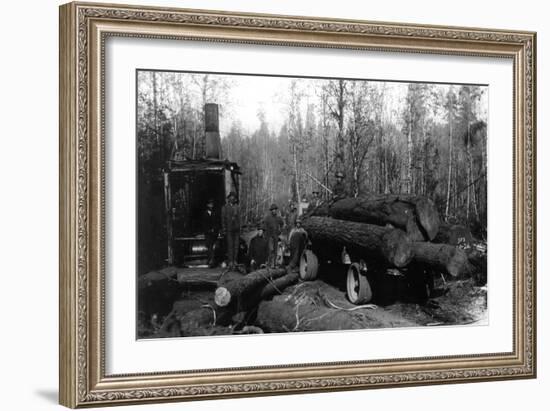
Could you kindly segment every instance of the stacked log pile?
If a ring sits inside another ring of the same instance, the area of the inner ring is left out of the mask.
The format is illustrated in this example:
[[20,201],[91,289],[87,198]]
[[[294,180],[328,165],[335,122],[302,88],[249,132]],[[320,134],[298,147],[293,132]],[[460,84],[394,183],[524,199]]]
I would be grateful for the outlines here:
[[285,288],[299,281],[299,273],[291,272],[284,268],[270,269],[266,268],[255,271],[245,275],[237,272],[228,272],[223,274],[219,280],[217,287],[213,295],[213,301],[192,304],[184,300],[175,302],[171,311],[166,317],[160,329],[155,336],[160,337],[194,336],[201,335],[230,334],[245,325],[246,321],[261,302],[282,293]]
[[388,224],[405,231],[408,235],[411,241],[432,241],[438,233],[440,222],[439,215],[433,202],[425,197],[410,195],[377,195],[367,197],[345,198],[335,202],[329,208],[329,216],[335,219],[359,222],[384,226]]
[[[467,228],[442,223],[436,208],[432,201],[424,197],[408,195],[387,195],[370,197],[346,198],[317,209],[301,221],[309,236],[310,248],[317,256],[321,264],[332,262],[334,267],[342,265],[342,257],[348,254],[352,261],[358,263],[363,260],[369,268],[403,271],[417,279],[425,279],[426,273],[439,273],[459,278],[475,276],[486,271],[486,253],[472,246],[475,241]],[[366,313],[361,313],[361,322],[357,320],[359,314],[349,307],[336,307],[311,298],[307,301],[302,297],[311,293],[295,294],[297,289],[307,284],[318,288],[320,283],[300,283],[300,274],[287,268],[265,268],[246,274],[227,272],[217,281],[216,288],[209,303],[183,309],[175,304],[159,332],[160,336],[174,336],[225,334],[238,332],[251,323],[269,332],[299,331],[375,327],[377,323]],[[159,276],[159,278],[143,278],[144,290],[154,283],[156,288],[167,288],[170,279]]]
[[424,267],[456,277],[467,277],[484,268],[486,255],[472,247],[473,237],[468,229],[462,226],[442,223],[434,203],[426,197],[414,195],[377,195],[355,198],[344,198],[323,207],[319,207],[302,222],[311,239],[313,251],[325,261],[337,259],[344,247],[348,253],[366,261],[376,261],[388,267],[404,268],[413,263],[415,267]]

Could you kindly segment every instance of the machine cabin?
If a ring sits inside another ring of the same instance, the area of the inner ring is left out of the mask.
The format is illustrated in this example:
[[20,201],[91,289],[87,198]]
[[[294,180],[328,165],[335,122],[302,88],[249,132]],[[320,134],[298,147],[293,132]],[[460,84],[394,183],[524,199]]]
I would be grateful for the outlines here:
[[[180,266],[193,266],[206,264],[207,250],[202,222],[202,217],[206,209],[206,205],[209,199],[214,200],[214,214],[218,220],[220,231],[219,240],[221,240],[223,235],[221,231],[221,210],[230,191],[239,192],[239,180],[240,170],[238,164],[223,160],[206,159],[202,160],[170,161],[168,169],[164,173],[164,186],[168,236],[168,263]],[[223,241],[219,241],[216,254],[219,259],[223,258],[224,251],[222,247]]]

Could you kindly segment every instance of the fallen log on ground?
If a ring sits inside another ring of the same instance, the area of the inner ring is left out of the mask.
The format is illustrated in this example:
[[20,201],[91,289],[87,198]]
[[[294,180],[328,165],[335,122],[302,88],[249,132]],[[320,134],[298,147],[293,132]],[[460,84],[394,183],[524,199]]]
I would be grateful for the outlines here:
[[231,280],[225,281],[216,289],[214,301],[217,307],[223,307],[234,306],[233,312],[241,311],[239,306],[244,306],[244,300],[256,290],[270,281],[283,276],[287,274],[287,270],[283,268],[275,269],[264,268],[250,273],[239,278],[232,278]]
[[247,323],[249,318],[253,316],[258,305],[262,301],[283,293],[285,288],[298,282],[300,277],[298,272],[287,272],[285,275],[269,281],[267,283],[253,289],[239,297],[236,303],[226,305],[222,307],[216,306],[217,324],[225,325],[230,323],[239,324]]
[[[251,295],[245,300],[241,302],[240,311],[239,313],[232,313],[232,319],[234,323],[241,324],[246,324],[250,322],[250,320],[256,316],[258,306],[262,301],[271,299],[274,296],[281,295],[286,288],[297,283],[300,278],[299,272],[291,272],[270,282],[259,289]],[[225,317],[221,317],[221,321],[225,321]],[[217,310],[220,311],[225,309],[222,308]],[[229,310],[225,310],[226,314]]]
[[211,301],[192,299],[183,299],[175,302],[172,310],[166,317],[160,329],[156,332],[155,337],[161,338],[166,337],[199,336],[205,335],[228,334],[232,332],[227,327],[221,326],[218,319],[223,313],[218,313],[214,305]]
[[280,294],[289,286],[294,284],[298,282],[300,277],[298,272],[291,272],[266,284],[260,291],[256,305],[258,303],[262,300],[268,299],[275,295]]
[[382,316],[374,306],[368,307],[355,306],[344,299],[343,293],[322,281],[311,281],[302,283],[286,289],[282,295],[278,295],[269,300],[263,300],[258,307],[255,323],[265,331],[274,333],[281,332],[292,332],[360,329],[388,327],[381,319],[383,318],[395,327],[404,326],[411,326],[415,324],[400,317],[385,314]]
[[440,223],[439,214],[433,202],[426,197],[413,195],[377,195],[354,198],[345,198],[337,201],[329,207],[329,216],[338,219],[380,225],[390,224],[395,227],[405,230],[412,241],[432,240],[438,232]]
[[467,253],[458,247],[446,244],[439,244],[423,242],[414,242],[412,246],[414,253],[414,261],[443,271],[448,274],[454,277],[466,277],[471,275],[475,270],[474,266],[470,263]]
[[[281,294],[286,287],[297,282],[300,274],[291,272],[251,290],[246,296],[240,299],[238,304],[231,304],[221,307],[210,301],[204,301],[189,299],[177,301],[174,305],[172,310],[165,319],[161,327],[156,333],[155,337],[169,337],[211,335],[223,332],[224,327],[230,324],[240,323],[242,319],[247,318],[247,312],[256,308],[262,300],[277,294]],[[231,287],[231,283],[244,281],[248,276],[236,273],[226,273],[219,281],[220,287]],[[240,312],[241,320],[235,319]]]
[[312,247],[320,259],[324,260],[331,259],[337,262],[344,246],[348,253],[372,258],[378,260],[382,260],[391,266],[400,267],[406,266],[413,259],[413,253],[410,240],[406,233],[398,229],[367,224],[314,216],[303,220],[302,224],[308,233],[312,243]]

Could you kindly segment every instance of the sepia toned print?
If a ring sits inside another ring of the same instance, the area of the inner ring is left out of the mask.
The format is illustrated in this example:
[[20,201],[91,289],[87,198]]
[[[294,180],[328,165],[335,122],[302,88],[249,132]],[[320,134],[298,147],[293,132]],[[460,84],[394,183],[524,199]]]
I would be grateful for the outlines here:
[[357,79],[336,79],[137,70],[137,229],[138,338],[151,338],[452,325],[487,325],[487,127],[488,87],[484,85],[419,83]]

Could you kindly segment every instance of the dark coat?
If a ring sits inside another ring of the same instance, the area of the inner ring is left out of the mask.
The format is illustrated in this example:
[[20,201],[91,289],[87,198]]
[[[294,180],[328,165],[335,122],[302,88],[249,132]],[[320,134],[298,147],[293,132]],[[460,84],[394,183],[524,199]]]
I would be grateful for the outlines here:
[[256,235],[250,242],[249,251],[249,255],[250,259],[255,261],[258,266],[266,263],[268,258],[268,241],[265,235],[263,236]]
[[279,215],[273,216],[270,212],[264,219],[263,223],[264,227],[267,237],[276,237],[281,234],[281,230],[284,225],[283,219]]
[[231,205],[233,204],[226,204],[222,209],[222,223],[223,229],[227,232],[235,232],[240,231],[241,225],[241,219],[239,205],[237,204]]
[[208,213],[208,210],[205,210],[202,217],[202,231],[206,233],[217,233],[219,230],[219,222],[218,215],[213,211],[215,210],[211,210],[211,213]]
[[290,210],[288,214],[286,220],[287,220],[287,224],[288,230],[292,229],[295,225],[296,221],[298,217],[298,211],[296,210]]
[[344,182],[339,182],[337,181],[334,186],[332,192],[333,190],[333,199],[334,201],[342,199],[347,197],[347,193],[346,188],[344,184]]

